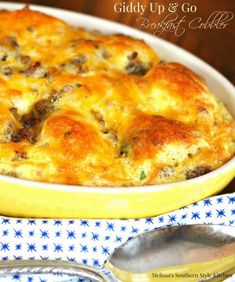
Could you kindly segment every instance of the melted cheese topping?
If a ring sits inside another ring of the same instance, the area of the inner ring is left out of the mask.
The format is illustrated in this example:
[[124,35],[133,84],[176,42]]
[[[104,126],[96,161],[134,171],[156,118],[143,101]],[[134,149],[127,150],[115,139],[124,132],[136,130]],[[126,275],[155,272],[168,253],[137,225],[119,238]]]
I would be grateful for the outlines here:
[[43,182],[100,186],[127,186],[166,183],[196,177],[220,166],[235,155],[234,121],[222,103],[213,96],[206,86],[204,81],[184,66],[174,63],[163,63],[151,48],[141,40],[122,35],[105,35],[95,31],[89,31],[79,28],[74,28],[57,19],[38,12],[25,9],[16,12],[0,11],[0,173]]

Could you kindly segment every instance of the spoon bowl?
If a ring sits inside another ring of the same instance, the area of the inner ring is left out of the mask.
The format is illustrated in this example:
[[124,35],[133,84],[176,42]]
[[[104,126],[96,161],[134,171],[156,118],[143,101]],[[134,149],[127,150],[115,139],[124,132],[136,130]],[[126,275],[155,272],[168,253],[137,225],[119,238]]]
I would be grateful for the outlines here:
[[219,276],[219,273],[223,273],[235,266],[235,227],[218,225],[184,225],[157,229],[138,236],[127,242],[116,250],[110,257],[105,266],[112,271],[112,273],[122,281],[150,281],[159,278],[164,278],[165,282],[168,277],[170,281],[180,281],[184,281],[184,277],[188,281],[198,281],[204,278],[208,279],[213,276]]

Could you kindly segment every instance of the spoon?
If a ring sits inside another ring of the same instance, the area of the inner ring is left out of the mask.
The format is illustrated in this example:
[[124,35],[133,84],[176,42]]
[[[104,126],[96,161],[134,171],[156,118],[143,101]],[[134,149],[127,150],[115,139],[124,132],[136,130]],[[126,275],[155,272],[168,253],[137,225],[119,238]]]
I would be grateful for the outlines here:
[[173,226],[157,229],[142,234],[128,241],[115,250],[106,263],[104,268],[100,269],[95,269],[81,264],[62,261],[44,261],[39,260],[17,261],[4,261],[0,262],[0,275],[19,274],[48,274],[57,273],[87,278],[95,282],[113,281],[121,281],[128,282],[135,281],[139,282],[156,281],[214,281],[223,281],[235,272],[235,227],[220,225],[183,225],[179,226]]

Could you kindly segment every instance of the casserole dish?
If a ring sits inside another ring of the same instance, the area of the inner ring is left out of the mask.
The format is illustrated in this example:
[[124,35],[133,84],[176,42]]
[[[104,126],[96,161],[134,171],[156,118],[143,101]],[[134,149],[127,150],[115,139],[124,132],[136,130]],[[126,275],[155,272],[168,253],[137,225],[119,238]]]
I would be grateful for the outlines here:
[[[182,181],[169,184],[133,187],[93,187],[66,185],[48,184],[17,179],[7,176],[0,176],[1,194],[1,213],[11,215],[34,217],[51,217],[112,218],[135,217],[151,216],[169,211],[191,203],[215,193],[221,190],[234,176],[234,158],[227,163],[215,171],[191,180]],[[233,86],[214,70],[203,62],[186,52],[168,43],[139,31],[113,23],[106,24],[106,21],[70,12],[66,12],[61,10],[32,6],[31,9],[35,9],[62,19],[74,26],[83,26],[89,29],[97,28],[106,33],[122,33],[143,39],[164,59],[182,63],[187,66],[206,79],[210,88],[228,107],[231,113],[234,115],[234,93]],[[15,9],[22,8],[22,5],[15,5],[1,4],[0,8]],[[10,208],[8,203],[14,203]],[[95,203],[95,209],[93,209],[93,203]]]

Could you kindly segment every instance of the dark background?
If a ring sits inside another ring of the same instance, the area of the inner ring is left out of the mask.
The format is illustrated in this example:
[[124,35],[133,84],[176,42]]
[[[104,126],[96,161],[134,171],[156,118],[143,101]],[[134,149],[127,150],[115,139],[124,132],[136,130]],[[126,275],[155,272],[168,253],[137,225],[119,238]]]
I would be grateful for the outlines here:
[[[196,13],[189,13],[185,14],[178,9],[177,13],[181,16],[186,15],[188,22],[189,20],[199,16],[206,20],[214,11],[232,11],[235,15],[235,0],[150,0],[69,0],[27,0],[23,1],[7,1],[9,2],[13,2],[43,5],[71,10],[104,18],[114,21],[123,23],[130,26],[138,28],[139,24],[135,19],[139,17],[144,17],[149,19],[150,21],[159,22],[167,15],[167,12],[157,15],[148,11],[143,15],[136,13],[116,13],[114,10],[114,4],[118,2],[127,4],[131,2],[135,4],[139,2],[147,5],[151,2],[156,2],[160,5],[163,4],[166,8],[169,3],[178,3],[180,7],[184,2],[196,5],[197,9]],[[182,36],[178,37],[173,33],[168,32],[164,32],[160,37],[177,45],[193,53],[211,65],[219,71],[235,85],[235,17],[226,28],[221,30],[215,29],[207,29],[193,30],[188,28]],[[235,191],[235,178],[232,183],[223,191],[228,192]],[[151,33],[151,29],[146,31]]]

